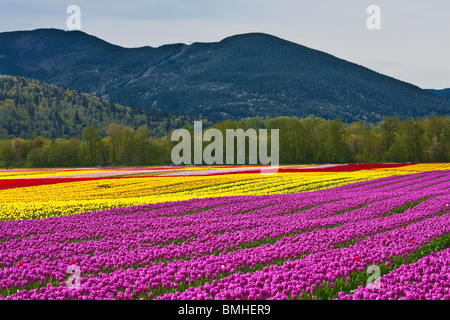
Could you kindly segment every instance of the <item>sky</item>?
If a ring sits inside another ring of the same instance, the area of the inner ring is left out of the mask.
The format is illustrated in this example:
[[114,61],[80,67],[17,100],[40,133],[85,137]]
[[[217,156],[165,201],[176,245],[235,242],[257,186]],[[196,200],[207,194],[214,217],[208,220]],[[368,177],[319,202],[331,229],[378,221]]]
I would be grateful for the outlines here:
[[[417,85],[422,88],[450,88],[450,0],[265,0],[68,0],[0,0],[0,32],[46,28],[67,29],[66,21],[70,15],[66,12],[69,5],[78,5],[81,11],[81,31],[94,35],[111,43],[125,47],[156,46],[172,43],[215,42],[232,35],[253,32],[263,32],[328,53],[343,59],[362,65],[380,73]],[[366,9],[371,5],[377,5],[380,9],[380,29],[368,29],[367,21],[371,15]]]

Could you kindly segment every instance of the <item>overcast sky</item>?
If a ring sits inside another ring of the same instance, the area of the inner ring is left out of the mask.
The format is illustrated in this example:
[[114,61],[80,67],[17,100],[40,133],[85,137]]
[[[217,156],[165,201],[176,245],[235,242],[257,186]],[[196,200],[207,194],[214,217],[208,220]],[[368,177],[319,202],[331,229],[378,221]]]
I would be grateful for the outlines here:
[[[335,55],[340,58],[363,65],[376,71],[417,85],[423,88],[450,88],[450,0],[444,0],[238,0],[69,0],[0,0],[0,31],[30,30],[38,28],[50,28],[67,29],[66,21],[69,16],[65,11],[70,4],[78,5],[81,10],[81,30],[115,44],[126,47],[157,46],[168,43],[213,42],[235,34],[251,32],[263,32]],[[381,30],[369,30],[365,24],[369,15],[366,11],[369,5],[378,5],[381,10]]]

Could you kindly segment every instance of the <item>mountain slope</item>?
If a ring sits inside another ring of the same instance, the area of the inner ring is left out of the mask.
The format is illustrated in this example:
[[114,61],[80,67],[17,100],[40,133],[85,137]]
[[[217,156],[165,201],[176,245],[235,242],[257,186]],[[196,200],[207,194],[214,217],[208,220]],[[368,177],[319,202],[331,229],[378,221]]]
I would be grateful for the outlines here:
[[450,99],[450,88],[446,88],[448,89],[435,90],[437,89],[430,89],[426,90],[441,97],[443,97],[449,99]]
[[167,134],[170,129],[181,127],[186,124],[192,124],[193,119],[187,116],[170,114],[169,112],[134,109],[93,96],[36,80],[19,77],[5,76],[0,76],[0,139],[16,137],[27,138],[33,138],[39,135],[49,138],[62,138],[81,137],[82,130],[87,126],[92,125],[102,128],[113,122],[129,126],[135,129],[140,126],[146,124],[152,131],[154,136],[162,136]]
[[378,121],[384,116],[397,115],[403,118],[410,116],[418,117],[437,114],[449,114],[450,101],[414,86],[377,73],[368,69],[315,50],[265,34],[257,33],[232,36],[216,43],[173,44],[156,48],[148,47],[129,49],[115,46],[82,32],[42,29],[33,31],[0,33],[0,73],[26,76],[61,85],[113,100],[125,105],[132,105],[145,109],[156,109],[176,111],[217,120],[245,118],[251,116],[295,116],[302,117],[310,115],[331,119],[338,117],[347,122],[358,120]]

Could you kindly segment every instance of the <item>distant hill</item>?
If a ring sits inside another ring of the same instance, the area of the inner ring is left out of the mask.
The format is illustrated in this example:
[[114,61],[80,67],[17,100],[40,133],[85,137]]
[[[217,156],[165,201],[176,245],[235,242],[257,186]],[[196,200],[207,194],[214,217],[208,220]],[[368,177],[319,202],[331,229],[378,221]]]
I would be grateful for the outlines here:
[[102,128],[113,122],[129,126],[135,129],[141,125],[147,124],[154,136],[162,136],[167,134],[170,129],[181,127],[186,124],[192,125],[193,119],[187,116],[173,114],[161,111],[135,109],[123,106],[116,103],[83,93],[36,80],[19,77],[5,76],[0,76],[0,139],[16,137],[27,138],[33,138],[39,135],[49,138],[62,138],[81,137],[82,130],[87,126],[92,125]]
[[270,35],[259,33],[236,35],[215,43],[171,44],[156,48],[146,47],[129,49],[113,45],[95,37],[79,31],[66,31],[51,29],[0,33],[0,73],[30,77],[71,88],[120,103],[145,109],[175,111],[216,120],[235,119],[257,116],[291,116],[304,117],[310,115],[331,119],[338,117],[347,122],[362,120],[377,122],[384,116],[417,117],[448,114],[450,107],[450,101],[413,85],[380,74],[363,67],[332,56]]
[[432,89],[426,90],[437,95],[445,98],[450,99],[450,88],[445,89],[438,90]]

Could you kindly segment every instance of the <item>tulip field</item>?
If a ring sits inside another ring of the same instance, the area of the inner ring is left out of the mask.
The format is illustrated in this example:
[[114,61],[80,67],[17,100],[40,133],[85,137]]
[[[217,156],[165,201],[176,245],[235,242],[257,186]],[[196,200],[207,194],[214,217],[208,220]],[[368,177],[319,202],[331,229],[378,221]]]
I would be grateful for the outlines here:
[[0,300],[152,300],[333,300],[450,300],[450,163],[413,164],[281,166],[275,174],[261,174],[261,167],[181,167],[38,169],[0,170]]

